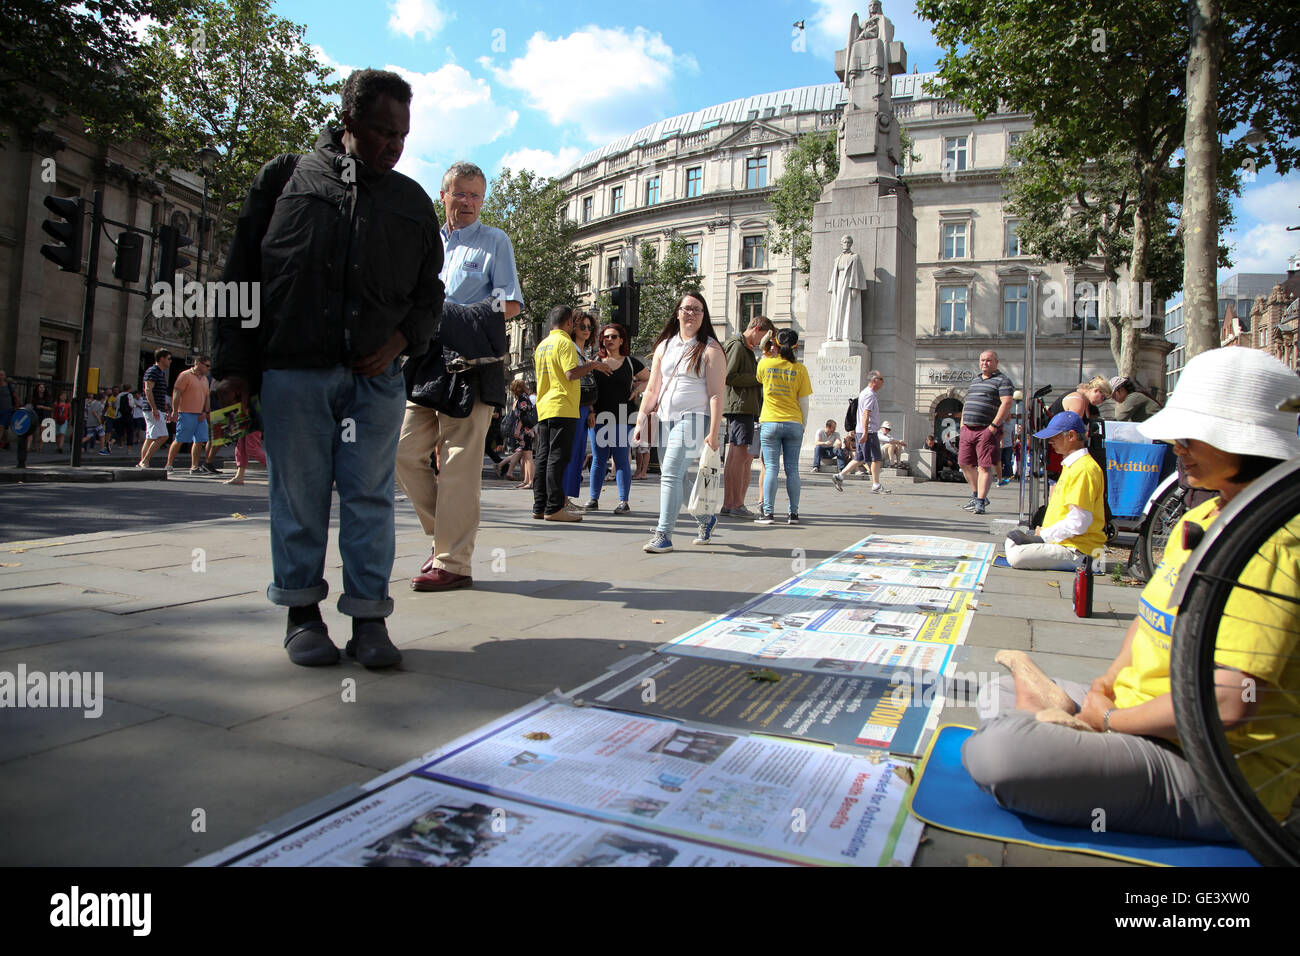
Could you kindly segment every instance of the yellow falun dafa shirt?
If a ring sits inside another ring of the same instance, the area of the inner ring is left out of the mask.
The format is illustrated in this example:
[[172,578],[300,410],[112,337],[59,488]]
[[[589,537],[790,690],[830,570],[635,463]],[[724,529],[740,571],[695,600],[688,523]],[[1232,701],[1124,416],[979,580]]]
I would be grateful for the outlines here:
[[571,337],[560,329],[553,329],[548,337],[536,347],[534,355],[534,369],[537,379],[537,414],[539,421],[551,418],[578,418],[581,380],[568,380],[567,373],[581,364],[581,357]]
[[1066,517],[1070,503],[1092,514],[1091,525],[1081,534],[1058,543],[1087,555],[1093,555],[1105,545],[1105,483],[1101,468],[1090,455],[1085,452],[1063,469],[1059,479],[1052,491],[1042,524],[1043,529],[1050,527]]
[[[1300,787],[1300,690],[1300,604],[1237,587],[1231,592],[1218,625],[1215,660],[1219,666],[1239,670],[1256,678],[1256,717],[1226,732],[1226,740],[1235,753],[1261,748],[1238,758],[1237,767],[1276,819],[1285,819]],[[1170,535],[1163,561],[1143,591],[1139,602],[1139,628],[1131,647],[1131,664],[1117,676],[1114,687],[1117,708],[1133,707],[1170,692],[1170,660],[1176,610],[1168,602],[1189,551],[1183,547],[1182,528],[1188,521],[1207,528],[1217,516],[1217,498],[1186,513]],[[1238,578],[1239,584],[1300,598],[1300,518],[1294,518],[1259,549]]]
[[765,357],[758,364],[756,375],[763,387],[763,404],[759,423],[778,422],[803,422],[803,417],[798,402],[799,398],[812,394],[811,381],[806,367],[801,363],[788,361],[780,357]]

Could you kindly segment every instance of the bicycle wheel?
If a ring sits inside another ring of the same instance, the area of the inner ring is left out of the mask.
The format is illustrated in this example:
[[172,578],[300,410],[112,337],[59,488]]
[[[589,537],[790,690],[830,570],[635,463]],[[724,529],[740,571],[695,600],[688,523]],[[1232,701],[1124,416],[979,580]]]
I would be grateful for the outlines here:
[[[1300,459],[1276,467],[1230,504],[1183,567],[1173,598],[1179,605],[1172,646],[1171,681],[1179,737],[1185,754],[1225,825],[1256,859],[1266,865],[1300,865],[1300,798],[1282,821],[1276,820],[1261,798],[1261,790],[1276,798],[1274,787],[1289,788],[1300,775],[1300,733],[1295,730],[1300,718],[1300,662],[1300,581],[1295,580],[1296,555],[1300,547]],[[1219,647],[1219,634],[1226,621],[1239,633],[1257,633],[1263,642],[1288,658],[1282,684],[1258,687],[1256,715],[1234,730],[1262,734],[1265,740],[1231,745],[1220,717],[1215,685],[1216,657],[1234,653]],[[1268,755],[1268,778],[1252,785],[1239,762],[1249,755],[1255,762],[1252,778],[1260,781],[1259,763]],[[1267,614],[1239,615],[1228,603],[1237,598],[1243,607],[1266,608]],[[1243,583],[1242,577],[1271,583],[1263,587]]]
[[1173,483],[1164,491],[1153,505],[1151,511],[1139,532],[1137,545],[1146,580],[1151,578],[1160,564],[1170,534],[1186,509],[1184,489]]

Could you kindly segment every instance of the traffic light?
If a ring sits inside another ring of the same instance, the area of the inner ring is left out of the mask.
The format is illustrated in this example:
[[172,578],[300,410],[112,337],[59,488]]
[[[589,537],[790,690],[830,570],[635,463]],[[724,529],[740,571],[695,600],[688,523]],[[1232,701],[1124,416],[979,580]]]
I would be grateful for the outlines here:
[[84,200],[80,198],[63,198],[50,195],[43,199],[45,207],[64,222],[48,219],[42,223],[43,230],[62,245],[41,245],[41,254],[67,272],[80,273],[82,260]]
[[191,263],[192,259],[179,254],[179,250],[193,244],[192,238],[184,235],[174,226],[162,225],[158,231],[158,245],[159,243],[157,281],[168,283],[174,281],[175,274]]
[[625,285],[621,284],[610,289],[611,309],[610,321],[622,325],[626,328],[628,324],[626,320],[627,306],[627,289]]
[[624,324],[627,329],[631,338],[635,339],[639,334],[640,283],[629,278],[624,284]]
[[113,276],[126,283],[133,283],[138,281],[140,277],[143,241],[143,237],[140,233],[132,232],[123,232],[117,239],[117,253],[113,265]]

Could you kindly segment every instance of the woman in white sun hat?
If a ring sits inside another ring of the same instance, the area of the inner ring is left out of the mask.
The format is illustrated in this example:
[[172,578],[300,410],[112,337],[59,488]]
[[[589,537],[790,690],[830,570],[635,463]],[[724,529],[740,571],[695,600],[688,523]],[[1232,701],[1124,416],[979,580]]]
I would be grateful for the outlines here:
[[[998,710],[963,745],[963,763],[974,780],[1004,807],[1056,822],[1088,826],[1102,807],[1109,829],[1202,840],[1231,840],[1178,746],[1169,675],[1175,609],[1168,602],[1188,550],[1183,547],[1182,524],[1210,525],[1227,503],[1279,461],[1300,454],[1295,415],[1276,408],[1299,388],[1296,373],[1261,351],[1235,347],[1204,352],[1189,361],[1167,406],[1138,427],[1147,438],[1172,443],[1193,487],[1216,489],[1219,496],[1189,511],[1170,536],[1164,560],[1141,595],[1138,612],[1112,665],[1089,686],[1049,678],[1021,651],[1000,651],[996,660],[1012,672],[996,686]],[[1294,701],[1275,689],[1300,687],[1300,606],[1237,588],[1228,602],[1218,633],[1215,676],[1221,718],[1241,772],[1276,818],[1284,820],[1300,788],[1300,776],[1286,770],[1300,762],[1300,723]],[[1240,580],[1284,593],[1300,591],[1300,545],[1293,535],[1278,533],[1247,566]]]

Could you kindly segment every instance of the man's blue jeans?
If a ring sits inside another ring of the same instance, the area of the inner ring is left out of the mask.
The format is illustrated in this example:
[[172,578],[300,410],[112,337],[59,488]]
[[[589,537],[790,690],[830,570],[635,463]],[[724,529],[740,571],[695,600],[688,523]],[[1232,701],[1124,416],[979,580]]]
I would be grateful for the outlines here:
[[339,548],[343,563],[343,592],[338,601],[338,610],[347,616],[369,618],[389,616],[393,607],[388,588],[395,553],[394,478],[396,448],[405,409],[405,384],[399,361],[394,361],[387,371],[369,379],[341,366],[324,369],[271,369],[264,372],[261,393],[269,486],[273,580],[266,593],[273,603],[285,606],[315,605],[329,594],[324,572],[333,488],[337,486],[340,504]]
[[798,457],[805,427],[799,422],[764,422],[761,431],[761,447],[765,471],[762,500],[763,513],[773,514],[778,476],[778,466],[783,456],[786,478],[786,488],[789,501],[789,513],[798,514],[801,485],[798,467]]
[[682,505],[686,476],[692,463],[697,462],[708,432],[710,416],[702,413],[690,413],[672,423],[659,422],[660,482],[661,503],[657,531],[671,538]]

